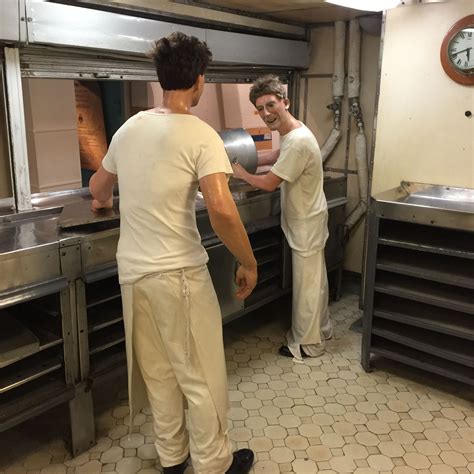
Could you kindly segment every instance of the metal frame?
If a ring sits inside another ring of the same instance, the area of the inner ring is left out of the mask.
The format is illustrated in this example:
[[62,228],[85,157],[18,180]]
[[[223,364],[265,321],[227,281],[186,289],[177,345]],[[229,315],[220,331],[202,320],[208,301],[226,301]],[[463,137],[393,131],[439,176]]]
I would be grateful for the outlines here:
[[222,64],[276,65],[283,64],[290,68],[297,67],[304,68],[308,66],[309,58],[309,43],[305,41],[284,39],[230,32],[198,27],[194,27],[87,8],[37,0],[28,0],[27,5],[28,27],[28,36],[30,44],[37,44],[89,48],[99,51],[112,51],[144,55],[151,49],[153,41],[174,31],[181,31],[206,41],[213,53],[213,60]]
[[79,320],[82,314],[81,309],[83,293],[79,291],[82,283],[81,278],[81,250],[79,239],[73,238],[60,242],[61,272],[68,280],[68,287],[61,292],[61,305],[66,383],[73,386],[75,390],[74,397],[69,402],[70,428],[70,446],[73,456],[80,454],[95,444],[95,432],[92,394],[87,380],[81,381],[80,352],[81,341]]
[[5,58],[5,66],[7,101],[7,112],[9,123],[9,127],[11,138],[11,167],[13,179],[13,189],[16,208],[20,211],[32,209],[30,181],[28,162],[25,119],[19,55],[19,49],[6,47],[4,50]]
[[[188,0],[178,0],[169,6],[160,5],[156,8],[148,8],[138,2],[125,3],[113,0],[61,0],[60,3],[79,5],[83,7],[105,11],[124,13],[135,16],[158,19],[164,21],[178,21],[182,24],[197,27],[201,26],[206,27],[210,26],[235,32],[257,34],[281,38],[296,39],[304,39],[306,35],[305,27],[297,22],[290,22],[273,18],[265,14],[248,12],[242,10]],[[215,18],[215,13],[219,13],[219,18]],[[206,16],[205,11],[212,13]],[[236,23],[235,19],[242,20]]]
[[[387,11],[383,11],[380,43],[378,69],[378,75],[376,89],[376,95],[374,107],[374,112],[371,147],[370,158],[368,166],[368,172],[369,176],[368,185],[368,191],[369,201],[371,196],[372,186],[373,170],[375,154],[376,138],[378,115],[378,110],[380,95],[384,42],[385,37],[386,19]],[[359,300],[359,308],[364,309],[366,298],[365,294],[367,265],[368,242],[370,235],[369,219],[366,217],[364,235],[364,240],[362,260],[362,267],[361,282]]]
[[11,42],[15,42],[24,41],[26,37],[25,32],[25,18],[20,16],[25,9],[25,0],[3,0],[0,4],[0,40],[3,40]]
[[372,331],[373,305],[375,277],[376,262],[379,219],[376,215],[375,202],[373,201],[369,208],[367,221],[369,230],[368,235],[369,237],[367,245],[368,250],[367,254],[366,271],[364,284],[365,288],[364,293],[365,297],[365,301],[363,317],[363,329],[361,355],[361,364],[365,371],[371,372],[370,359],[370,352]]
[[[400,197],[400,187],[374,196],[369,209],[369,225],[366,274],[361,363],[365,371],[371,372],[371,354],[394,360],[474,386],[474,355],[473,348],[474,332],[466,322],[474,313],[471,295],[474,282],[471,270],[474,251],[472,244],[472,222],[465,220],[457,221],[458,214],[474,215],[467,190],[465,202],[461,197],[456,201],[445,199],[446,208],[439,202],[434,206],[405,202]],[[433,201],[442,201],[444,196],[436,193],[444,191],[442,186],[431,186]],[[433,221],[418,218],[417,210],[430,213]],[[457,211],[453,203],[467,203],[465,210]],[[452,219],[444,219],[449,212],[454,214]],[[416,187],[411,197],[417,197]],[[421,192],[431,192],[429,187]],[[453,266],[453,255],[457,261]]]
[[3,102],[4,106],[2,110],[0,110],[0,119],[3,123],[0,123],[0,130],[3,126],[5,130],[6,146],[7,144],[6,166],[8,166],[8,173],[10,177],[9,190],[7,194],[4,198],[0,199],[0,210],[3,206],[2,201],[8,200],[12,201],[13,191],[12,182],[13,184],[13,177],[12,162],[11,153],[10,132],[9,128],[7,112],[6,91],[5,76],[3,58],[3,53],[0,49],[0,90],[1,98],[0,102]]

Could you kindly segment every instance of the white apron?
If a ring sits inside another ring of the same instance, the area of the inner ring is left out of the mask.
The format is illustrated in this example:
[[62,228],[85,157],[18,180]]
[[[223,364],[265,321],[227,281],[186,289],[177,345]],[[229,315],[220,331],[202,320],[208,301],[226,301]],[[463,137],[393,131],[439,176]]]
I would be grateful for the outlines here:
[[[157,436],[156,446],[163,466],[171,466],[183,462],[190,448],[196,474],[221,474],[227,470],[232,461],[231,447],[227,432],[228,392],[222,334],[222,323],[219,305],[207,268],[203,266],[163,272],[146,276],[132,285],[122,285],[122,292],[126,333],[130,406],[131,418],[150,402],[154,417]],[[185,428],[183,393],[188,399],[190,435],[189,441]],[[134,323],[134,313],[138,319]]]
[[287,334],[288,348],[296,359],[302,360],[301,347],[307,355],[315,357],[324,353],[324,341],[321,334],[322,330],[328,332],[328,328],[332,328],[329,318],[328,303],[328,284],[324,253],[324,248],[308,256],[303,256],[300,252],[292,250],[293,291],[292,302],[292,326]]

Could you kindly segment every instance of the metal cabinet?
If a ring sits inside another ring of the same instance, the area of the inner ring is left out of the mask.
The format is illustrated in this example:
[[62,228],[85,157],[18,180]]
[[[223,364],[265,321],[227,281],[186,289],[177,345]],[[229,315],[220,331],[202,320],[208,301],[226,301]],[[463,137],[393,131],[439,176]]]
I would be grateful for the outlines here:
[[106,381],[112,376],[124,370],[125,364],[125,339],[120,288],[115,257],[119,235],[118,222],[101,223],[102,229],[96,226],[91,230],[83,230],[80,240],[81,255],[80,272],[80,278],[77,283],[77,311],[79,362],[81,380],[96,386]]
[[[71,428],[70,439],[71,451],[76,454],[88,448],[90,444],[83,439],[81,430],[75,429],[83,415],[81,401],[83,388],[79,382],[78,377],[75,336],[75,283],[68,278],[68,266],[73,265],[78,252],[78,245],[62,246],[57,242],[30,248],[21,248],[0,255],[0,271],[2,278],[0,293],[0,320],[3,324],[0,339],[0,432],[5,430],[58,405],[69,402],[70,424]],[[4,234],[19,236],[20,227],[13,226],[5,230]]]
[[[422,216],[426,216],[426,209],[399,202],[380,202],[376,200],[372,203],[370,214],[366,290],[362,352],[362,365],[366,370],[370,370],[372,354],[392,359],[469,384],[474,386],[474,227],[462,228],[456,225],[455,212],[446,214],[446,220],[432,209],[428,209],[431,222],[422,221]],[[414,197],[406,196],[409,200],[414,203]]]

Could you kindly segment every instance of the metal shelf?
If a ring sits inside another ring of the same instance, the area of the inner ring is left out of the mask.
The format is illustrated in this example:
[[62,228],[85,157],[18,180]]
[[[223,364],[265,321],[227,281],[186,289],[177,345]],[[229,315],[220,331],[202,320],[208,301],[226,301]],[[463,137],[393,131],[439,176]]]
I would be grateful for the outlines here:
[[121,300],[116,299],[111,301],[109,305],[97,306],[91,307],[87,314],[88,322],[88,332],[91,333],[112,325],[117,323],[123,320],[122,305]]
[[58,370],[62,367],[62,362],[56,355],[50,355],[42,357],[39,355],[35,355],[22,360],[5,368],[0,371],[0,394],[4,393],[36,379],[51,372]]
[[59,345],[63,343],[63,339],[55,334],[43,328],[38,328],[33,331],[35,335],[39,340],[39,346],[34,353],[28,353],[24,355],[14,358],[2,367],[6,367],[10,365],[42,351],[46,350]]
[[474,386],[474,371],[470,368],[417,350],[380,337],[374,336],[372,339],[371,352],[378,355],[391,359],[434,373]]
[[460,257],[470,259],[474,259],[474,241],[472,233],[449,229],[434,229],[431,227],[399,221],[395,221],[383,219],[380,223],[378,239],[379,244],[404,248],[425,252]]
[[35,284],[16,287],[13,289],[0,292],[0,308],[6,308],[13,305],[55,293],[67,288],[68,284],[66,277],[58,277],[48,281]]
[[406,276],[378,271],[374,287],[375,291],[429,304],[470,314],[474,314],[474,301],[472,297],[472,292],[466,289]]
[[374,309],[373,313],[375,317],[383,318],[445,334],[450,335],[469,340],[474,341],[474,318],[467,314],[445,309],[441,309],[437,307],[388,295],[375,294]]
[[60,320],[51,317],[43,312],[37,313],[36,310],[32,313],[28,307],[28,313],[25,313],[21,308],[18,312],[15,307],[14,315],[38,337],[40,346],[39,351],[44,350],[59,344],[63,342],[61,331],[61,324]]
[[115,345],[119,344],[125,340],[123,324],[117,325],[107,328],[103,330],[92,333],[89,338],[89,348],[90,346],[89,354],[92,355],[103,351]]
[[95,306],[121,297],[120,286],[116,277],[109,278],[111,279],[96,282],[89,284],[86,288],[86,307],[91,308]]
[[245,301],[245,306],[250,306],[254,304],[258,303],[263,300],[276,294],[281,294],[282,290],[280,286],[280,282],[278,278],[276,278],[267,280],[264,284],[258,284],[252,293]]
[[374,318],[372,332],[374,334],[384,338],[436,356],[440,358],[445,359],[470,367],[474,368],[474,345],[469,341],[460,339],[452,336],[436,333],[428,330],[415,327],[408,327],[400,323],[384,319]]
[[280,265],[271,262],[261,266],[264,268],[259,269],[258,279],[257,282],[257,286],[266,282],[276,277],[280,277]]
[[40,299],[35,300],[28,303],[34,311],[42,315],[46,315],[50,317],[57,318],[61,316],[60,301],[59,294],[54,294],[46,296]]
[[126,354],[124,345],[115,345],[107,350],[106,352],[102,352],[99,357],[96,355],[91,358],[91,367],[90,378],[94,380],[94,382],[107,376],[112,372],[119,370],[124,370],[126,367]]
[[40,414],[56,406],[66,402],[74,398],[74,388],[65,385],[63,375],[53,373],[37,379],[24,386],[19,387],[15,390],[0,395],[0,432],[4,431],[22,422]]
[[281,251],[278,251],[279,249],[275,251],[275,249],[267,249],[258,253],[255,252],[255,256],[257,261],[257,265],[260,266],[264,265],[271,262],[280,262],[281,260]]
[[258,233],[250,236],[250,240],[253,251],[255,252],[272,247],[280,246],[282,241],[281,231],[277,228],[270,231],[272,232],[265,231],[263,236],[259,235]]
[[444,255],[440,255],[435,258],[431,255],[426,253],[403,249],[399,249],[392,247],[383,247],[379,249],[376,267],[378,269],[410,276],[423,279],[444,283],[470,289],[474,289],[474,263],[469,260]]

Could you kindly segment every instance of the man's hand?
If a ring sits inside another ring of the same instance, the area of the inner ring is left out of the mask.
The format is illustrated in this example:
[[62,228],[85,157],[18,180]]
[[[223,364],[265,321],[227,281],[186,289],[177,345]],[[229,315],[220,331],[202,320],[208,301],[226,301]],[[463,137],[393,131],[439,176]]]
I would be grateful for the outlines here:
[[235,162],[231,164],[231,165],[233,169],[233,175],[236,179],[237,178],[245,180],[246,175],[248,174],[243,166],[238,163],[239,162]]
[[94,212],[98,212],[104,209],[109,209],[113,208],[113,196],[111,196],[108,200],[104,201],[100,201],[96,199],[93,200],[91,206],[91,210]]
[[94,213],[104,209],[109,209],[113,207],[113,191],[114,185],[117,181],[118,177],[114,174],[107,171],[101,165],[91,178],[89,184],[90,192],[93,198],[93,201],[91,205],[91,209]]
[[240,265],[236,273],[236,284],[240,287],[236,294],[236,299],[242,300],[248,297],[252,292],[256,285],[258,276],[257,271],[257,266],[249,268]]

